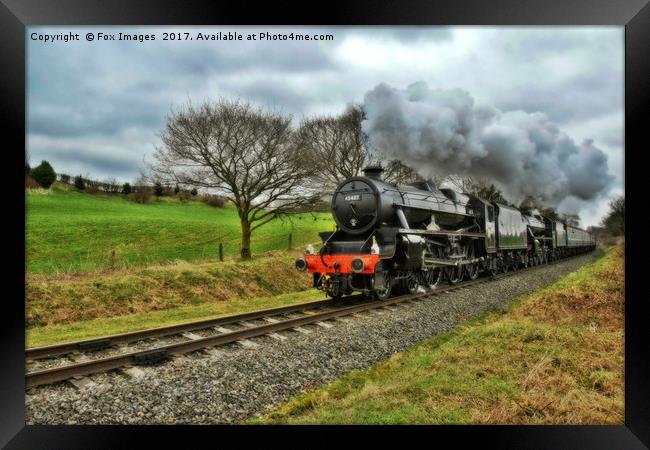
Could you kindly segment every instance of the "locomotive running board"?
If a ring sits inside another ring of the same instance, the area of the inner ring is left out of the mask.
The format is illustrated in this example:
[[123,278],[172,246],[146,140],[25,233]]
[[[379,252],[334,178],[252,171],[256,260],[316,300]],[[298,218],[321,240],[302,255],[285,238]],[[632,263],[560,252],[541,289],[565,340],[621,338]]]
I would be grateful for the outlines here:
[[470,260],[469,259],[465,260],[460,260],[452,261],[448,259],[430,258],[424,258],[424,262],[425,266],[457,266],[463,264],[469,264],[479,262],[483,260],[482,256],[481,258],[477,258]]
[[411,229],[399,228],[398,232],[403,234],[426,235],[450,236],[473,237],[485,237],[485,233],[465,232],[448,231],[440,230],[436,231],[432,230],[427,230]]

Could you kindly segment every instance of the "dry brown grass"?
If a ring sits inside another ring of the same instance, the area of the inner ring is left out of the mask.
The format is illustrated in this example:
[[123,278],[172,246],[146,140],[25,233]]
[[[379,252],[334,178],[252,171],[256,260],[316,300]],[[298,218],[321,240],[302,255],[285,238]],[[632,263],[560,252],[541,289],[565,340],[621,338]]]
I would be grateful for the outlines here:
[[527,319],[539,322],[559,325],[570,324],[583,325],[602,330],[619,330],[623,329],[624,313],[624,250],[622,246],[616,246],[611,252],[602,263],[595,267],[590,273],[578,274],[555,286],[552,292],[543,292],[534,296],[528,301],[513,312],[513,319]]
[[623,246],[617,246],[589,271],[579,272],[524,302],[512,312],[506,320],[531,322],[547,326],[551,336],[545,337],[556,341],[557,345],[536,361],[527,361],[529,371],[520,383],[520,394],[518,399],[498,405],[486,415],[476,415],[476,419],[481,422],[516,423],[623,423],[624,417],[624,254]]
[[172,265],[158,266],[125,272],[77,276],[28,276],[26,287],[26,327],[32,327],[68,323],[102,317],[112,317],[214,302],[271,296],[308,289],[311,284],[309,277],[297,275],[293,264],[294,254],[289,252],[276,251],[247,262],[228,261],[224,262],[206,262],[198,264],[180,262]]
[[367,370],[354,372],[325,387],[303,395],[279,407],[263,418],[255,420],[267,423],[472,423],[489,424],[620,424],[624,422],[624,286],[623,246],[618,246],[595,262],[582,268],[551,286],[521,300],[508,311],[491,313],[450,333],[436,337]]

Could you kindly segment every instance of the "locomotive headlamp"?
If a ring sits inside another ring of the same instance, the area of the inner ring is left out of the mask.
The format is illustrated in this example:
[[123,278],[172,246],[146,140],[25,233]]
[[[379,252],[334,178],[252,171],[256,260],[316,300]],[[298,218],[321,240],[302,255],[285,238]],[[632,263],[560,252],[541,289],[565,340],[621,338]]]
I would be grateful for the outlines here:
[[356,258],[351,261],[351,267],[353,271],[358,273],[359,272],[363,271],[364,267],[364,263],[362,259],[358,258]]
[[307,264],[306,260],[302,257],[300,257],[296,259],[295,264],[297,270],[301,271],[305,271],[307,268]]
[[371,249],[371,254],[379,254],[380,252],[380,250],[375,237],[374,235],[373,237]]

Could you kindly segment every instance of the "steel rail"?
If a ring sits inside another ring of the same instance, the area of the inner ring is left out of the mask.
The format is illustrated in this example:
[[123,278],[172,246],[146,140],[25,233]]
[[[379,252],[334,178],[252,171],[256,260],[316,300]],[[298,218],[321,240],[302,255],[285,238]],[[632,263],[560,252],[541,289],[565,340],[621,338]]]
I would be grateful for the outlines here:
[[[549,263],[507,272],[442,287],[432,291],[400,296],[381,301],[373,301],[350,306],[346,306],[297,318],[284,320],[207,337],[161,346],[151,349],[131,352],[94,360],[75,363],[26,373],[26,389],[42,385],[54,383],[72,378],[105,372],[127,366],[154,363],[170,357],[211,347],[219,346],[250,338],[278,332],[310,324],[409,301],[428,297],[488,282],[499,280],[528,270],[541,269],[583,255],[579,254]],[[332,300],[325,300],[320,302],[330,302]]]
[[247,320],[253,320],[280,314],[310,309],[329,305],[339,302],[331,298],[321,300],[248,312],[234,315],[224,316],[196,321],[112,335],[46,346],[28,348],[25,353],[28,360],[36,360],[54,356],[58,356],[79,351],[88,351],[104,349],[116,344],[132,342],[140,340],[174,335],[186,332],[235,323]]

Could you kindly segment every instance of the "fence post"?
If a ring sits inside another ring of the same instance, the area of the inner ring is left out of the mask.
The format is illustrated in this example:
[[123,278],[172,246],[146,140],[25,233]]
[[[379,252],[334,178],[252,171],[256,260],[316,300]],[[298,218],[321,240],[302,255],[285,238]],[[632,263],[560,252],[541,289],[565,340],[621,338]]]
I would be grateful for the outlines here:
[[222,261],[223,261],[223,244],[221,243],[219,243],[219,260]]
[[290,233],[288,237],[288,250],[292,250],[292,234]]

